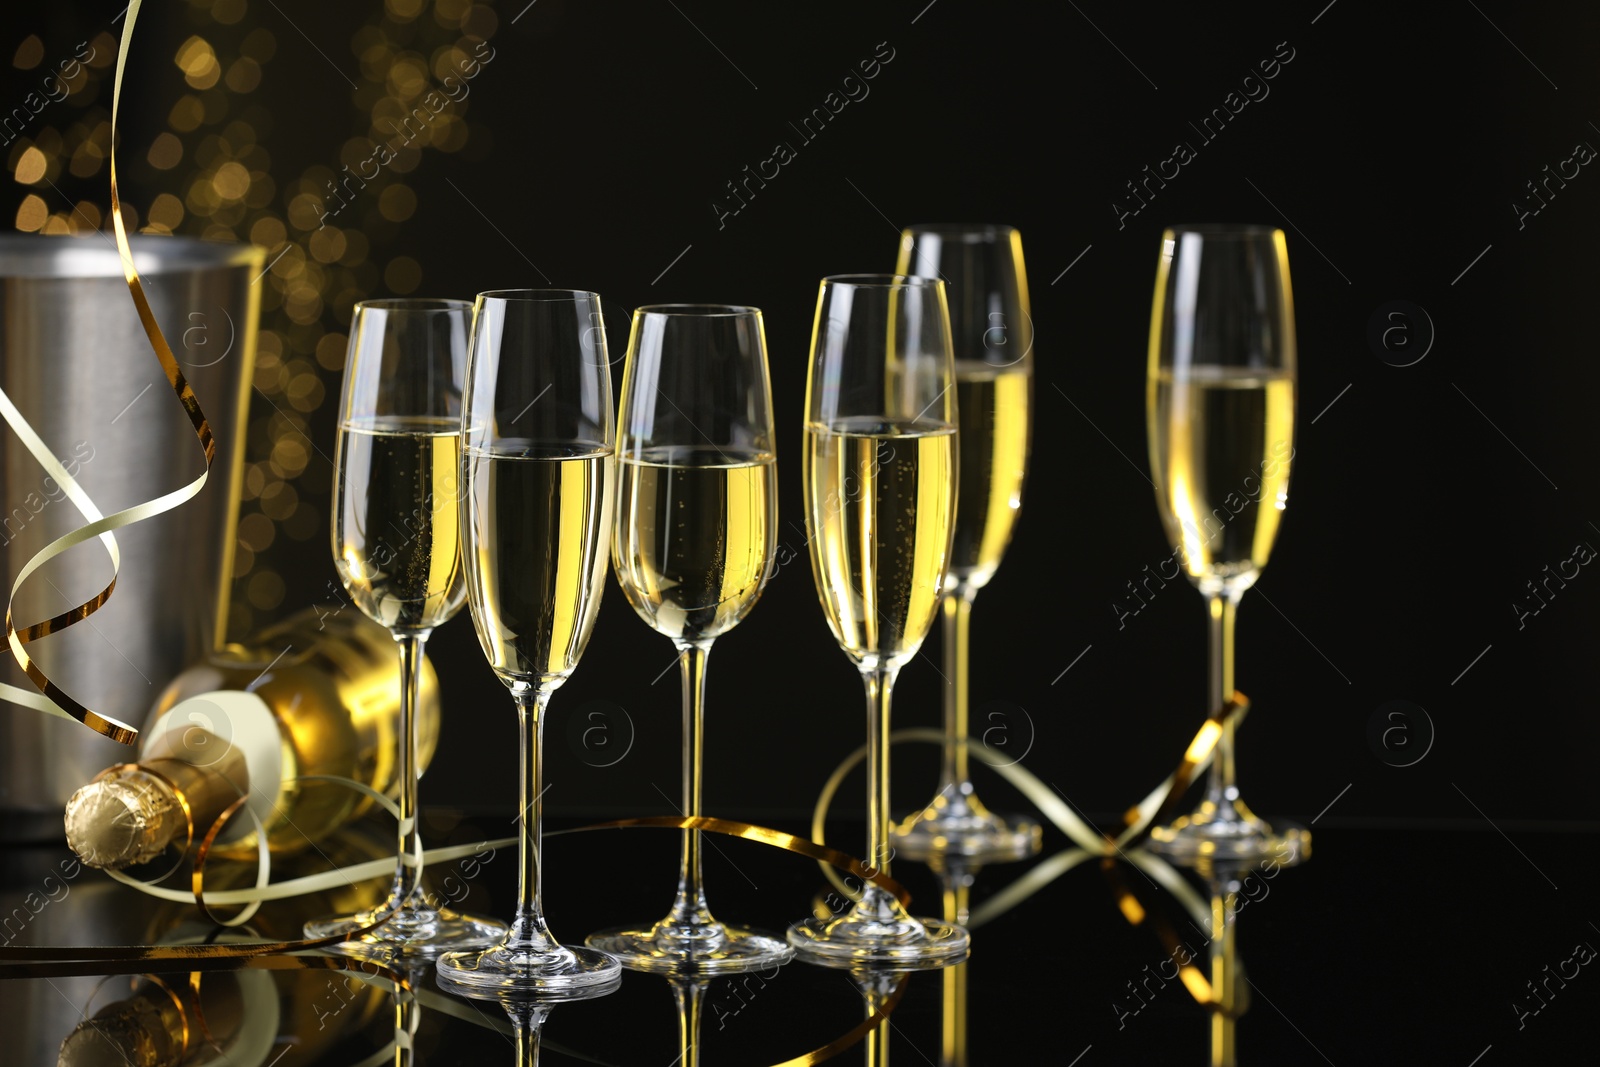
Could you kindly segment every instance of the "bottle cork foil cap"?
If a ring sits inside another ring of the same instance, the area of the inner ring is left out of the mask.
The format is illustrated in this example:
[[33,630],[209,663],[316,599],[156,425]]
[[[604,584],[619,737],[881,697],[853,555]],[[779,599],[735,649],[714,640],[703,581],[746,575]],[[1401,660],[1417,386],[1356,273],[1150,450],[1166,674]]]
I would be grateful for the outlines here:
[[102,778],[79,789],[69,801],[64,814],[67,843],[84,863],[92,867],[117,869],[153,860],[183,829],[185,816],[170,786],[151,775],[137,771]]

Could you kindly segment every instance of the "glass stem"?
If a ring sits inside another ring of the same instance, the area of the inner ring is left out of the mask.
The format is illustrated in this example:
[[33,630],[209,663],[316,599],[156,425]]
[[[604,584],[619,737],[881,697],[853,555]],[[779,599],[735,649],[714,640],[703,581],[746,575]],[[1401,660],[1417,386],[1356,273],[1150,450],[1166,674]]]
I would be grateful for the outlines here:
[[542,912],[541,889],[541,837],[543,784],[542,763],[542,738],[543,722],[551,694],[550,689],[521,686],[512,690],[518,707],[520,760],[518,897],[514,921],[504,948],[511,951],[540,953],[552,951],[555,945]]
[[515,1061],[518,1067],[538,1067],[541,1033],[542,1027],[548,1015],[549,1009],[527,1001],[512,1001],[507,1004],[507,1012],[512,1021],[514,1033]]
[[[906,974],[874,974],[869,970],[863,970],[855,980],[863,996],[864,1007],[867,1019],[880,1010],[906,979]],[[889,1027],[880,1023],[868,1031],[864,1040],[865,1051],[864,1062],[867,1067],[889,1067]]]
[[[866,695],[868,749],[866,762],[868,803],[867,808],[868,829],[866,865],[875,872],[889,873],[892,849],[889,843],[889,774],[890,764],[889,741],[892,689],[899,668],[877,668],[863,673]],[[892,922],[899,918],[902,910],[893,896],[875,885],[865,883],[857,912],[879,921]]]
[[418,807],[418,784],[417,723],[424,648],[428,633],[395,633],[400,653],[401,688],[399,736],[398,864],[389,899],[383,906],[384,910],[404,911],[397,917],[400,921],[413,923],[424,917],[431,918],[431,911],[420,892],[422,848]]
[[940,792],[955,801],[960,793],[970,793],[969,756],[969,713],[968,694],[969,630],[972,607],[971,594],[963,587],[958,587],[943,597],[943,661],[949,674],[945,691],[944,708],[944,753]]
[[1213,997],[1224,1010],[1211,1014],[1211,1067],[1236,1067],[1234,1014],[1238,1003],[1236,980],[1237,972],[1235,915],[1237,903],[1236,893],[1227,888],[1213,882],[1211,903],[1213,935],[1210,944],[1211,977]]
[[395,1067],[409,1067],[414,1061],[415,1038],[421,1023],[422,1009],[417,1002],[415,990],[422,980],[423,972],[410,972],[407,979],[413,983],[413,992],[402,994],[397,988],[394,995],[396,1053],[395,1058]]
[[539,1059],[540,1043],[540,1030],[523,1027],[517,1027],[515,1034],[515,1055],[517,1067],[537,1067]]
[[[700,817],[702,808],[704,706],[707,663],[711,646],[709,642],[702,644],[685,642],[679,645],[679,660],[682,683],[682,744],[681,810],[685,817]],[[713,922],[706,903],[702,880],[701,831],[685,829],[682,833],[680,875],[676,897],[668,922],[681,926],[704,926]]]
[[[1208,713],[1219,709],[1231,698],[1234,691],[1234,677],[1235,623],[1239,594],[1217,593],[1208,597],[1210,663],[1209,668]],[[1234,726],[1230,723],[1223,729],[1210,768],[1206,795],[1207,803],[1227,817],[1236,808],[1239,795],[1235,774],[1234,745]]]
[[702,1012],[707,986],[705,982],[693,980],[672,979],[672,987],[678,1015],[680,1054],[673,1067],[699,1067],[700,1060],[699,1049]]
[[[967,1067],[967,979],[966,964],[962,963],[944,969],[942,973],[943,983],[941,1048],[940,1067]],[[964,920],[965,915],[958,915],[956,921]]]

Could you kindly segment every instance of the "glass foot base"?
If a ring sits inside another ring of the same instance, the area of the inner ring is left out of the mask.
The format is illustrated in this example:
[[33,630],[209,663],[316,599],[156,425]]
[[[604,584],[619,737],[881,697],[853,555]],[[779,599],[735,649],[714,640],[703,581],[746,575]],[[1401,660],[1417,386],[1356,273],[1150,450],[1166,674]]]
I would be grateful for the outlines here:
[[788,927],[787,938],[803,961],[832,966],[884,965],[912,969],[945,967],[965,960],[970,950],[969,935],[963,927],[943,920],[903,918],[891,920],[871,919],[853,913],[839,918],[801,920]]
[[451,952],[440,957],[435,968],[440,986],[453,992],[540,997],[546,994],[565,994],[580,989],[618,983],[621,971],[618,961],[605,953],[581,947],[558,946],[542,951],[515,950],[502,945],[484,952]]
[[[497,944],[505,938],[508,927],[501,922],[458,914],[447,909],[423,910],[407,908],[399,911],[382,925],[337,946],[337,951],[346,955],[370,957],[402,957],[427,960],[447,951],[483,948]],[[320,939],[340,935],[367,925],[384,913],[379,910],[307,922],[303,928],[305,937]]]
[[891,839],[898,856],[918,861],[945,855],[957,855],[979,860],[1020,859],[1038,852],[1042,845],[1042,829],[1037,822],[1022,816],[1001,816],[985,811],[959,811],[944,807],[932,807],[909,816],[891,829]]
[[588,935],[585,942],[588,946],[616,957],[624,967],[638,971],[680,974],[711,974],[747,971],[784,964],[794,957],[795,951],[777,936],[745,927],[716,922],[686,928],[664,922],[643,929],[615,928]]
[[1242,808],[1230,810],[1208,806],[1152,831],[1146,846],[1150,851],[1189,864],[1201,861],[1251,864],[1270,859],[1283,866],[1296,864],[1310,856],[1311,832],[1292,823],[1271,824]]

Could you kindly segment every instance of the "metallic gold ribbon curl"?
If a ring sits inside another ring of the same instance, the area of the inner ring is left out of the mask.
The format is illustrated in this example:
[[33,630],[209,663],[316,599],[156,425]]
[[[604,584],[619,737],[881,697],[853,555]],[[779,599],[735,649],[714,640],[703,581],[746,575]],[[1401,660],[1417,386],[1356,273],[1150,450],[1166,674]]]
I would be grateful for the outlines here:
[[[1196,1002],[1209,1012],[1234,1020],[1245,1014],[1249,1006],[1248,998],[1242,998],[1238,1006],[1230,1008],[1216,997],[1214,987],[1202,970],[1192,962],[1178,963],[1179,950],[1187,948],[1176,933],[1176,926],[1169,920],[1160,906],[1146,908],[1121,873],[1121,866],[1114,858],[1106,857],[1101,860],[1102,871],[1109,883],[1119,909],[1133,926],[1148,924],[1172,961],[1178,966],[1178,978]],[[1248,990],[1248,982],[1240,982],[1239,988]],[[1242,971],[1242,965],[1235,965]]]
[[[1005,762],[1004,754],[977,739],[969,739],[969,745],[988,766],[1021,792],[1036,808],[1081,849],[1094,855],[1122,853],[1137,847],[1154,827],[1179,804],[1192,781],[1208,767],[1226,724],[1237,726],[1248,712],[1249,700],[1237,690],[1230,701],[1207,717],[1186,750],[1177,768],[1139,803],[1125,812],[1123,829],[1114,836],[1092,827],[1019,761]],[[827,779],[814,807],[811,827],[812,837],[818,844],[825,842],[825,824],[830,805],[845,776],[867,756],[865,744],[846,756]],[[944,743],[943,732],[920,728],[895,731],[890,735],[890,744],[909,742]],[[822,867],[823,874],[842,893],[853,900],[859,898],[830,867]]]
[[1186,749],[1182,760],[1171,776],[1138,805],[1128,810],[1124,816],[1125,829],[1114,838],[1107,836],[1118,848],[1127,849],[1135,847],[1143,841],[1155,827],[1166,820],[1181,802],[1189,786],[1210,763],[1216,747],[1228,727],[1237,727],[1248,713],[1250,702],[1242,692],[1235,690],[1224,705],[1210,714]]
[[[280,942],[90,948],[0,948],[0,980],[94,974],[189,973],[193,982],[200,972],[243,968],[294,969],[321,967],[358,970],[393,981],[400,990],[411,990],[403,975],[379,964],[345,957],[301,954],[333,948],[353,935],[346,933],[322,939]],[[613,820],[547,833],[547,837],[600,830],[633,828],[694,829],[746,839],[834,865],[877,884],[906,906],[912,898],[897,882],[845,853],[767,827],[719,818],[657,816]],[[287,882],[275,887],[258,884],[271,872],[263,830],[256,822],[261,851],[257,888],[212,894],[208,901],[204,888],[205,858],[225,824],[246,804],[243,796],[228,807],[202,837],[192,876],[192,896],[204,916],[216,923],[210,905],[245,903],[250,908],[228,922],[241,923],[265,900],[291,895],[282,891]],[[891,996],[851,1030],[814,1050],[786,1060],[773,1067],[812,1067],[849,1049],[886,1020],[904,994],[903,980]],[[394,856],[297,880],[301,894],[394,870]],[[485,847],[504,847],[518,843],[514,837],[426,852],[419,858],[422,864],[473,854]],[[137,881],[115,870],[108,874],[151,895],[178,901],[190,899],[186,894]],[[360,783],[331,776],[314,776],[316,780],[351,786],[375,796],[392,814],[393,802]],[[380,925],[389,917],[386,913],[356,934]],[[383,1063],[387,1048],[364,1062]]]
[[[1120,911],[1135,927],[1147,922],[1174,960],[1180,942],[1173,926],[1159,910],[1146,909],[1119,874],[1119,861],[1141,868],[1202,922],[1210,920],[1209,910],[1177,872],[1163,860],[1139,848],[1152,829],[1172,814],[1195,779],[1207,769],[1226,727],[1237,726],[1248,712],[1249,700],[1237,691],[1202,723],[1175,770],[1142,800],[1124,813],[1122,829],[1116,835],[1093,828],[1041,780],[1018,762],[1003,762],[1004,755],[975,738],[968,741],[990,767],[1016,788],[1076,845],[1047,859],[970,913],[969,927],[982,926],[1019,904],[1067,872],[1098,856]],[[815,841],[823,843],[826,816],[844,776],[867,756],[864,744],[845,757],[826,781],[813,809],[812,832]],[[1180,966],[1179,976],[1194,999],[1209,1011],[1230,1014],[1214,996],[1211,984],[1199,969],[1190,964]],[[944,733],[926,728],[896,731],[890,735],[890,743],[911,742],[944,743]],[[854,900],[858,897],[830,867],[822,871],[839,891]]]
[[[0,391],[0,413],[41,465],[56,479],[88,523],[51,542],[26,562],[11,587],[6,610],[6,638],[14,658],[37,689],[37,695],[12,686],[0,686],[0,697],[53,715],[73,719],[115,741],[131,745],[139,738],[137,728],[86,707],[57,686],[28,654],[25,645],[87,619],[111,598],[120,568],[120,554],[112,531],[169,511],[197,495],[207,482],[215,454],[215,440],[208,422],[156,320],[134,261],[123,218],[117,177],[116,146],[123,80],[134,25],[143,0],[131,0],[126,12],[114,78],[109,156],[111,217],[126,282],[146,334],[175,395],[187,413],[204,454],[205,470],[192,482],[163,496],[104,517],[77,483],[42,442],[10,400]],[[13,622],[13,606],[18,589],[41,565],[92,537],[100,537],[111,559],[113,576],[104,588],[90,599],[44,621],[18,629]]]
[[835,1056],[857,1044],[873,1030],[884,1024],[900,1002],[908,985],[907,976],[902,976],[891,994],[861,1022],[838,1038],[819,1048],[773,1065],[773,1067],[809,1067]]
[[[331,948],[388,920],[387,913],[361,929],[320,939],[203,946],[43,947],[0,947],[0,978],[26,976],[10,972],[11,965],[35,962],[134,962],[176,960],[241,959]],[[620,819],[546,833],[546,837],[599,830],[635,828],[694,829],[746,839],[830,863],[877,884],[906,905],[911,895],[897,882],[845,853],[773,829],[738,821],[704,817],[655,816]],[[192,880],[192,895],[142,883],[122,875],[118,880],[159,898],[178,901],[195,900],[209,917],[208,904],[246,904],[298,894],[271,892],[275,887],[227,891],[206,897],[203,882],[203,867],[197,864]],[[354,880],[393,871],[396,860],[392,857],[297,880],[301,894]],[[472,854],[475,849],[513,845],[517,839],[509,838],[428,852],[424,857],[430,862]],[[205,835],[213,841],[223,821],[237,808],[237,802]]]
[[[169,345],[162,332],[143,289],[142,282],[134,262],[120,208],[115,146],[122,84],[134,26],[143,0],[131,0],[127,10],[114,80],[111,122],[112,142],[108,151],[112,218],[125,278],[147,336],[175,394],[187,413],[203,451],[208,473],[215,454],[215,440],[210,426]],[[197,481],[203,484],[204,475]]]
[[245,807],[250,797],[246,794],[240,796],[223,811],[208,830],[201,842],[195,858],[191,878],[191,885],[196,906],[206,920],[221,928],[242,925],[258,911],[262,903],[259,899],[248,902],[239,913],[227,920],[219,919],[212,911],[205,898],[204,889],[204,873],[206,861],[219,833],[242,807],[247,811],[255,826],[258,852],[258,869],[256,889],[262,889],[270,880],[271,862],[267,831],[254,811]]
[[861,861],[845,853],[822,844],[772,829],[738,821],[707,817],[658,816],[616,820],[545,834],[549,836],[604,829],[639,827],[704,830],[754,841],[803,855],[870,881],[891,894],[904,906],[910,905],[911,895],[900,884],[878,869],[869,867]]

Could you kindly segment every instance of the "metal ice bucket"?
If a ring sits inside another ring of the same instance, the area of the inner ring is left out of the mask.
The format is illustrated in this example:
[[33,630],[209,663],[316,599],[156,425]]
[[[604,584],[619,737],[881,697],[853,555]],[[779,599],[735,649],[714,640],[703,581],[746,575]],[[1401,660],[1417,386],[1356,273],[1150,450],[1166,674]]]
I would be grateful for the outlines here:
[[[252,382],[263,248],[171,237],[133,236],[133,256],[153,310],[216,435],[217,451],[211,477],[201,494],[174,511],[116,533],[123,563],[111,601],[86,621],[30,645],[30,653],[62,688],[93,710],[138,725],[163,684],[212,645],[226,616],[224,571],[231,573],[248,392]],[[114,242],[108,236],[60,237],[0,234],[0,378],[9,397],[106,515],[178,488],[198,475],[204,460],[189,420],[176,400],[138,320]],[[0,707],[0,840],[59,840],[63,835],[61,809],[72,792],[109,763],[132,758],[132,751],[73,723],[9,704]],[[0,546],[7,590],[26,561],[47,543],[85,521],[17,439],[0,426]],[[109,557],[96,541],[76,547],[32,576],[17,598],[14,623],[21,628],[94,596],[110,577]],[[6,681],[29,686],[7,650],[2,649]]]

